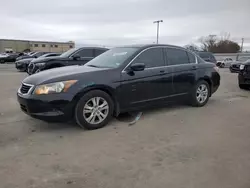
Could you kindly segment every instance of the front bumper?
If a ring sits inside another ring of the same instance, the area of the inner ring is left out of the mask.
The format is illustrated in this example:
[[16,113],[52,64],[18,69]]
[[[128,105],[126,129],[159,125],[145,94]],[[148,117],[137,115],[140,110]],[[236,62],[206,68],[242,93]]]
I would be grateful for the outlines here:
[[16,69],[21,70],[26,70],[27,68],[27,64],[22,63],[22,64],[15,63]]
[[20,93],[17,93],[17,98],[20,105],[21,110],[28,115],[37,119],[48,121],[65,121],[69,120],[73,117],[74,111],[75,103],[73,100],[73,95],[69,94],[62,93],[58,94],[42,95],[24,95]]
[[42,67],[44,66],[40,67],[33,63],[30,63],[28,66],[27,70],[28,74],[31,74],[29,75],[34,74],[43,70],[44,67]]
[[250,85],[250,73],[242,72],[241,71],[238,75],[238,83],[241,85]]
[[230,65],[229,69],[231,73],[238,73],[240,71],[239,67],[231,66]]

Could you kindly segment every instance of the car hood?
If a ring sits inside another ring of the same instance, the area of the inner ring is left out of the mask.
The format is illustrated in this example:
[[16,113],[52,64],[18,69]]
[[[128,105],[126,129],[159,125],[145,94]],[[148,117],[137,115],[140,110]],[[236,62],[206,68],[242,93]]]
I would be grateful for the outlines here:
[[25,59],[24,59],[16,61],[18,63],[26,63],[30,62],[35,58],[27,58]]
[[34,62],[31,63],[44,63],[45,61],[45,63],[49,61],[51,61],[60,60],[58,61],[63,60],[68,59],[68,58],[57,56],[53,56],[55,57],[50,57],[38,58],[32,61]]
[[62,81],[69,80],[79,79],[80,76],[84,76],[84,74],[91,74],[94,72],[98,72],[107,70],[109,68],[98,68],[86,66],[82,66],[76,65],[74,66],[69,66],[53,69],[51,69],[34,74],[28,77],[23,80],[23,83],[25,83],[33,85],[37,85],[56,82]]
[[242,64],[246,65],[250,65],[250,60],[248,60],[243,63]]
[[25,56],[21,56],[16,59],[18,61],[24,59],[31,58],[31,56],[27,55],[23,55]]

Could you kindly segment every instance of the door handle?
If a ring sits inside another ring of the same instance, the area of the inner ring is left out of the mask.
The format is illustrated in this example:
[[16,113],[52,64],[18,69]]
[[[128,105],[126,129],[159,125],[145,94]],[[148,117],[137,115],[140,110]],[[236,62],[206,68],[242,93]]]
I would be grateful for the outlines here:
[[196,70],[197,68],[196,64],[195,66],[192,66],[192,70]]
[[160,73],[165,73],[165,70],[160,70]]

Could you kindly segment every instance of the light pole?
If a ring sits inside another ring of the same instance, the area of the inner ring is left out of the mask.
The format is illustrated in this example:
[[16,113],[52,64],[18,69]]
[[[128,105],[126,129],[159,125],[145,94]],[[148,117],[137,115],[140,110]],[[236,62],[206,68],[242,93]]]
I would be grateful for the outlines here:
[[153,22],[154,24],[157,23],[157,43],[158,45],[159,37],[159,23],[163,22],[163,20],[158,20]]

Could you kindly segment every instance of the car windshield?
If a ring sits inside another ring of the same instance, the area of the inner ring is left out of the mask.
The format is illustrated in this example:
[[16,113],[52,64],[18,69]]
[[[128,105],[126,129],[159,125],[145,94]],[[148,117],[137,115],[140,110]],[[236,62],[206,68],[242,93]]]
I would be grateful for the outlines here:
[[71,49],[61,54],[60,57],[68,57],[77,50],[79,49],[73,48],[75,49]]
[[119,48],[115,48],[111,49],[97,57],[92,60],[86,64],[88,66],[97,67],[116,68],[123,64],[126,60],[138,50],[138,48],[132,48],[123,47]]

